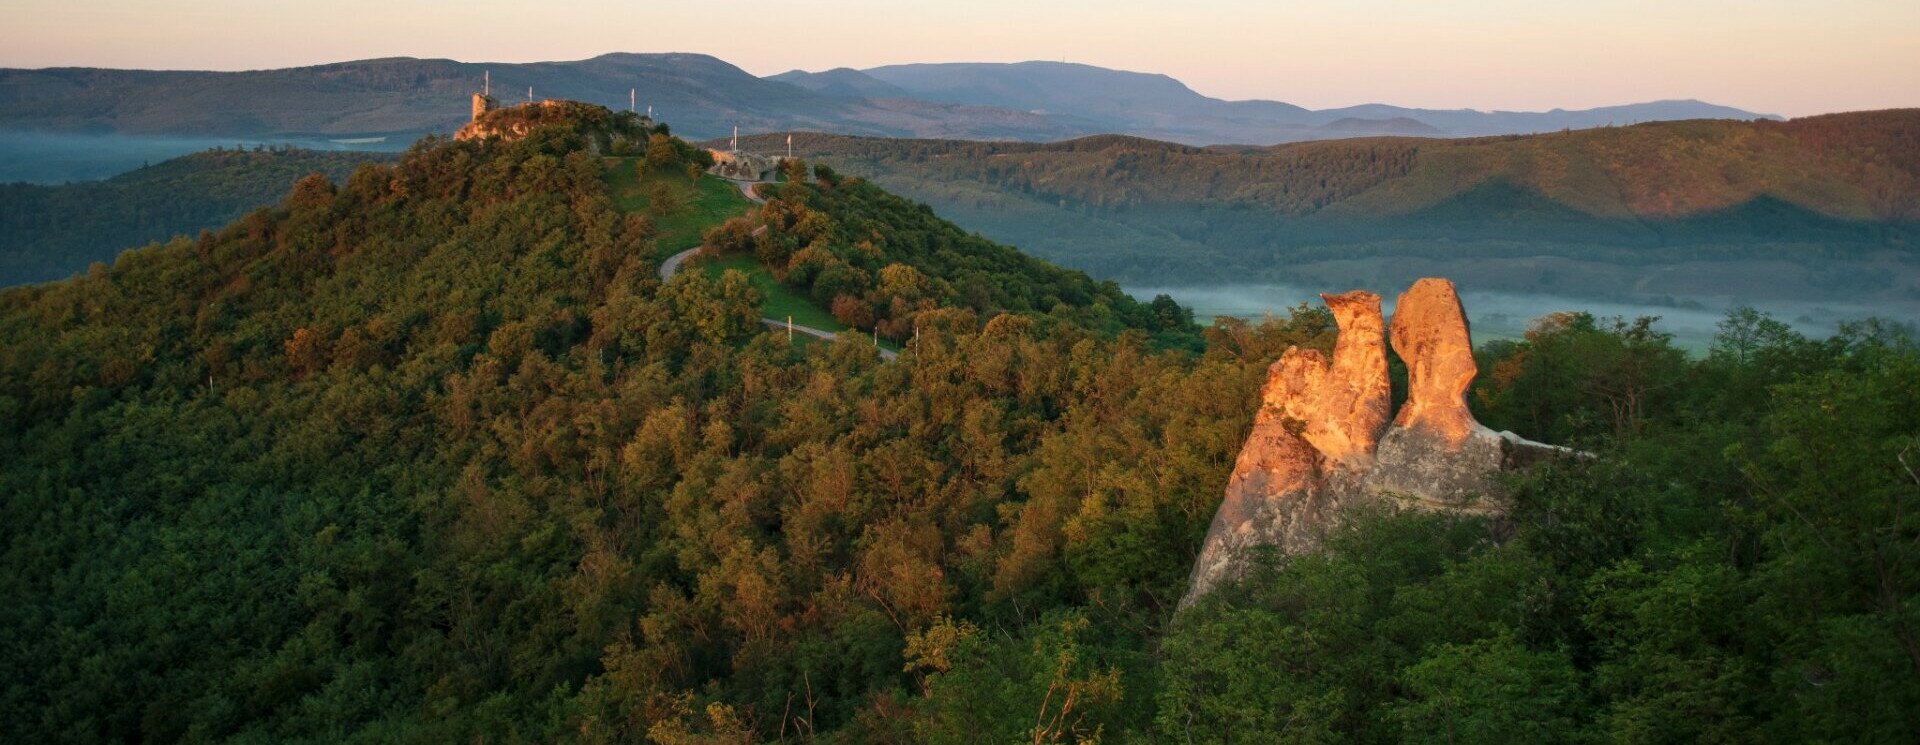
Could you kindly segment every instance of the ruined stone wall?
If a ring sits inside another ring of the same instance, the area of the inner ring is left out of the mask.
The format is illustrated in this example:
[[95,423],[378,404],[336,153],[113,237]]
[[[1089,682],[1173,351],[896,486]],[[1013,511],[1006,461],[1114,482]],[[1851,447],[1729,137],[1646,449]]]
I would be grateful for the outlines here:
[[714,164],[708,171],[724,178],[746,181],[759,181],[769,179],[777,170],[781,159],[774,157],[729,150],[709,149],[709,153],[713,158]]

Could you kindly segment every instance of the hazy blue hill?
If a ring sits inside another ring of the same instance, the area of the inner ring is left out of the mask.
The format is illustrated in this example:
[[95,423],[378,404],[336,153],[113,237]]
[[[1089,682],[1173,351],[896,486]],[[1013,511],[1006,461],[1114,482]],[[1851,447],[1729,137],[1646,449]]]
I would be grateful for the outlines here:
[[877,67],[864,71],[867,75],[928,99],[952,103],[987,105],[1076,116],[1104,124],[1123,125],[1137,121],[1141,115],[1214,102],[1169,76],[1107,69],[1084,64],[1032,61],[1006,64],[990,63],[910,64]]
[[1325,117],[1404,118],[1420,121],[1452,136],[1477,136],[1549,132],[1564,129],[1581,129],[1659,121],[1702,119],[1750,120],[1775,117],[1694,100],[1668,100],[1577,110],[1554,109],[1546,112],[1531,112],[1419,109],[1379,104],[1371,104],[1318,111],[1316,115]]
[[[1316,111],[1275,100],[1228,101],[1205,96],[1167,75],[1128,72],[1072,63],[1035,61],[1015,63],[964,63],[891,65],[864,70],[866,74],[918,96],[954,104],[975,104],[1034,110],[1094,123],[1103,129],[1194,144],[1239,143],[1265,144],[1345,136],[1389,134],[1467,136],[1529,133],[1660,120],[1710,118],[1755,119],[1761,114],[1695,101],[1664,101],[1572,111],[1524,112],[1419,109],[1377,104]],[[1411,123],[1355,128],[1351,120],[1407,120]]]
[[629,88],[638,86],[658,112],[690,129],[716,132],[728,112],[753,118],[773,112],[802,121],[817,120],[845,108],[843,104],[759,79],[711,56],[690,54],[612,54],[581,61],[520,64],[466,63],[442,59],[385,58],[288,69],[236,72],[167,72],[73,68],[0,71],[0,126],[23,129],[141,133],[344,134],[450,132],[467,118],[466,96],[480,87],[483,74],[491,72],[496,96],[510,102],[532,86],[537,97],[578,99],[625,106]]
[[827,95],[851,98],[897,98],[910,96],[906,90],[880,80],[860,71],[842,67],[815,73],[797,69],[768,77],[767,79],[786,83]]
[[885,135],[986,135],[968,129],[969,121],[988,120],[993,135],[1051,138],[1073,133],[1044,118],[1003,112],[990,116],[933,105],[896,106],[843,99],[760,78],[707,54],[620,54],[577,61],[515,64],[404,58],[374,59],[298,68],[237,72],[152,71],[75,68],[0,70],[0,129],[59,132],[200,135],[414,135],[455,130],[468,116],[468,95],[480,87],[483,74],[491,72],[494,94],[507,103],[524,96],[530,85],[536,97],[581,100],[624,110],[631,90],[677,131],[698,136],[718,136],[736,124],[747,130],[814,129]]
[[1344,117],[1319,126],[1315,131],[1330,138],[1365,136],[1401,136],[1434,137],[1445,136],[1446,132],[1423,122],[1407,117],[1402,116],[1385,118]]
[[[1267,144],[1360,135],[1415,134],[1471,135],[1534,132],[1673,118],[1755,118],[1752,113],[1695,102],[1664,102],[1589,110],[1534,113],[1421,110],[1379,105],[1316,112],[1278,101],[1227,101],[1204,96],[1169,76],[1055,62],[897,65],[866,70],[793,71],[762,79],[708,54],[615,54],[577,61],[500,63],[404,58],[371,59],[295,68],[233,72],[124,70],[86,68],[0,69],[0,131],[77,134],[204,136],[267,139],[385,136],[402,143],[427,132],[451,133],[468,115],[467,97],[490,71],[496,96],[506,103],[526,96],[578,100],[623,109],[631,91],[676,131],[696,137],[721,136],[737,125],[745,131],[795,130],[883,136],[1050,141],[1111,131],[1192,144]],[[1355,128],[1353,120],[1388,122]]]

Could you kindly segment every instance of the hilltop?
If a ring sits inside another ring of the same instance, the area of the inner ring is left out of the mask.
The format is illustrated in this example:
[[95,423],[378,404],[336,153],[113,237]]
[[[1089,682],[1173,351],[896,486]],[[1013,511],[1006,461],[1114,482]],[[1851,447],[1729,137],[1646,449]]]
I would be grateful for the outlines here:
[[1585,274],[1581,290],[1606,295],[1673,293],[1672,268],[1696,261],[1745,262],[1744,268],[1722,263],[1721,284],[1702,291],[1751,297],[1879,294],[1912,299],[1920,286],[1910,251],[1920,206],[1920,109],[1818,116],[1784,122],[1688,121],[1493,138],[1364,138],[1274,146],[1199,148],[1137,138],[1106,136],[1049,144],[910,141],[811,135],[796,136],[796,149],[929,203],[960,224],[1076,267],[1129,282],[1215,282],[1228,278],[1393,286],[1441,269],[1483,287],[1551,289],[1553,275]]

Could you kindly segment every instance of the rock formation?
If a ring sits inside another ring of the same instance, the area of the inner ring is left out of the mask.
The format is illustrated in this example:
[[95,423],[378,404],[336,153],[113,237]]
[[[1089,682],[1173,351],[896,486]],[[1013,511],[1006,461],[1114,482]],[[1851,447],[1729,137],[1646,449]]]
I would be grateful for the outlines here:
[[1388,499],[1411,508],[1499,512],[1502,508],[1494,472],[1564,451],[1480,426],[1466,407],[1465,394],[1476,372],[1466,320],[1454,288],[1447,279],[1421,279],[1399,297],[1391,326],[1392,348],[1408,366],[1409,398],[1388,427],[1391,397],[1379,296],[1363,291],[1323,296],[1340,330],[1331,364],[1316,350],[1289,349],[1270,369],[1253,429],[1236,462],[1226,492],[1195,565],[1183,608],[1243,570],[1253,551],[1267,546],[1285,556],[1317,549],[1322,532],[1337,523],[1346,508]]

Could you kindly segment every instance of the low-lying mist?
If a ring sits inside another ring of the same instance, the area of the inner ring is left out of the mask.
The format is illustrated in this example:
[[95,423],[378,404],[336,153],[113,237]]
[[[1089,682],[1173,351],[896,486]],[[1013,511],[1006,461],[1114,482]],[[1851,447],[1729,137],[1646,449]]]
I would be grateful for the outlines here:
[[[1860,304],[1776,300],[1750,301],[1722,298],[1680,298],[1671,304],[1645,304],[1596,300],[1548,294],[1477,290],[1463,285],[1459,288],[1476,344],[1493,339],[1522,337],[1531,321],[1552,313],[1567,311],[1587,312],[1598,318],[1659,316],[1655,328],[1674,337],[1674,344],[1696,352],[1708,348],[1728,310],[1748,305],[1788,324],[1807,336],[1819,338],[1832,335],[1842,323],[1874,317],[1911,327],[1920,323],[1920,303]],[[1320,305],[1319,292],[1345,292],[1346,287],[1313,289],[1279,284],[1251,284],[1204,287],[1125,287],[1130,294],[1143,300],[1164,293],[1192,308],[1199,319],[1226,316],[1257,318],[1266,314],[1284,316],[1290,308],[1305,303]],[[1389,313],[1400,288],[1367,288],[1382,294],[1384,310]]]

